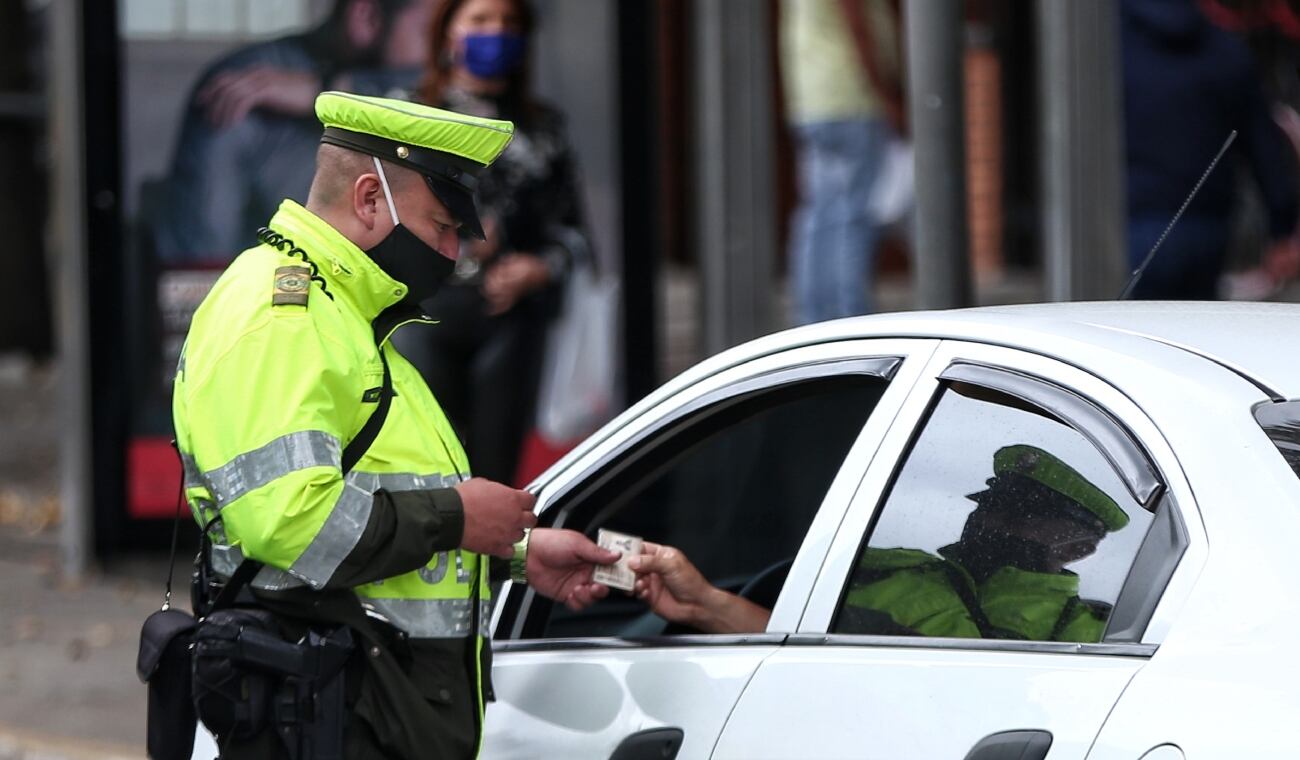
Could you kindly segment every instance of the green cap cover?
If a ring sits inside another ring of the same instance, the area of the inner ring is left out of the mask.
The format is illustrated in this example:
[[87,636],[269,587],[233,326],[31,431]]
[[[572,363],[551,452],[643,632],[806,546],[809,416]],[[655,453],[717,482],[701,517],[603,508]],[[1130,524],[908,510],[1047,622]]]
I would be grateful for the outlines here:
[[1023,444],[1000,448],[994,455],[994,475],[1016,474],[1029,478],[1049,488],[1074,502],[1099,518],[1108,531],[1119,530],[1129,523],[1129,517],[1108,495],[1054,455],[1034,446]]
[[471,233],[481,238],[482,232],[473,201],[479,171],[496,159],[512,140],[515,126],[510,122],[470,116],[405,101],[332,91],[319,94],[314,108],[325,129],[322,142],[369,154],[422,173],[434,194]]

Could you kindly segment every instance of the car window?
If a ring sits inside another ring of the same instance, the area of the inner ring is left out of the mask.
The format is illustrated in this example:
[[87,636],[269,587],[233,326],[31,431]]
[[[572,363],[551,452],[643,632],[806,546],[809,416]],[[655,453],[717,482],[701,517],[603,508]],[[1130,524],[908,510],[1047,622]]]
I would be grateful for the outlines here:
[[[766,606],[774,605],[786,572],[829,486],[887,384],[885,380],[867,375],[850,374],[814,378],[765,388],[722,400],[656,433],[589,478],[593,486],[576,489],[574,498],[561,506],[565,527],[581,530],[593,537],[603,527],[681,548],[713,584],[745,595]],[[641,603],[616,591],[580,614],[538,598],[524,630],[525,638],[696,633],[671,627]]]
[[947,382],[895,478],[848,579],[832,626],[835,633],[1085,642],[1099,642],[1152,519],[1152,514],[1135,501],[1109,460],[1089,438],[1048,411],[1026,401],[967,382]]
[[1254,412],[1257,421],[1296,475],[1300,475],[1300,401],[1286,401],[1259,405]]

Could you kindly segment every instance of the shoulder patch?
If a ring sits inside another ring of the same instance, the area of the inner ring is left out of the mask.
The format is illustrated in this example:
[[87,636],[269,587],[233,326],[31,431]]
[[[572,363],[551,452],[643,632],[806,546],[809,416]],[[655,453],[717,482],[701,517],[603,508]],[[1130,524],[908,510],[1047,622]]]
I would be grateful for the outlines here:
[[285,266],[275,269],[272,306],[289,305],[307,306],[308,302],[311,281],[309,268],[301,266]]

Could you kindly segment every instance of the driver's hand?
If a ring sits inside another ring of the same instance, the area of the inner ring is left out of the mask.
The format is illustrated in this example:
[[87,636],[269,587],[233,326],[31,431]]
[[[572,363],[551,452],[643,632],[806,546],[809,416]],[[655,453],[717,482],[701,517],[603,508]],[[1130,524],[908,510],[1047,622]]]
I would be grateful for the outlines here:
[[713,586],[679,549],[644,541],[642,554],[628,558],[628,567],[639,574],[633,593],[649,605],[654,612],[669,621],[686,625],[710,633],[730,633],[757,632],[765,629],[770,611],[745,599]]
[[669,621],[698,627],[713,593],[720,591],[709,583],[689,559],[679,549],[644,541],[642,554],[628,558],[628,567],[639,574],[633,593],[649,605],[654,612]]

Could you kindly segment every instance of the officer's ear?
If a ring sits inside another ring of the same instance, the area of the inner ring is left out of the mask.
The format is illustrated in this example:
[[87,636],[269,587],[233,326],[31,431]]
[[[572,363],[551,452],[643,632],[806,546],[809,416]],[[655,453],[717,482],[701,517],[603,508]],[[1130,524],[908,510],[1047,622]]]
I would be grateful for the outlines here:
[[358,176],[354,182],[352,190],[352,211],[367,230],[373,230],[382,218],[388,218],[388,212],[381,182],[377,174],[369,171]]

